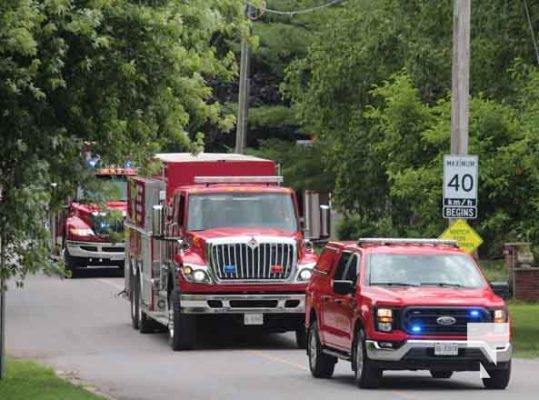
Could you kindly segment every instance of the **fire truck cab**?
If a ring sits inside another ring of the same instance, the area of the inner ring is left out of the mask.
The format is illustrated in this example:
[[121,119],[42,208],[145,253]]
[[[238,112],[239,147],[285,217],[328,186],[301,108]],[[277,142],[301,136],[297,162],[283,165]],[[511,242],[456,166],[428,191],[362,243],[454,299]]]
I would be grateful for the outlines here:
[[307,344],[304,325],[304,292],[317,258],[310,243],[304,239],[300,227],[297,203],[294,191],[279,185],[282,178],[276,175],[276,166],[273,161],[249,156],[234,154],[202,153],[195,156],[187,153],[156,154],[163,166],[160,176],[148,178],[138,176],[131,179],[128,192],[128,201],[125,285],[131,304],[132,326],[142,332],[150,332],[159,327],[167,327],[171,348],[176,351],[193,347],[198,328],[207,318],[214,321],[229,320],[244,325],[258,327],[262,331],[295,331],[298,344],[303,347]]
[[74,273],[79,269],[92,265],[117,266],[124,271],[125,247],[124,231],[123,222],[126,214],[127,202],[127,177],[135,174],[135,169],[129,168],[109,167],[111,168],[95,168],[93,174],[99,185],[106,192],[98,193],[84,187],[79,187],[76,194],[70,198],[62,211],[51,216],[50,226],[51,228],[52,258],[62,258],[67,269]]

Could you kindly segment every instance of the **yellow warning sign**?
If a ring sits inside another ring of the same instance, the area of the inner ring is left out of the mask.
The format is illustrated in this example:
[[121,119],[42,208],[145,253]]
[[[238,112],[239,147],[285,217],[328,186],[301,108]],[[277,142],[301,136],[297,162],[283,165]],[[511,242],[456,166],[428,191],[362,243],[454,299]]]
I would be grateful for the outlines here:
[[468,253],[472,253],[481,245],[483,241],[481,237],[476,233],[474,229],[470,227],[466,221],[462,219],[458,219],[441,234],[440,239],[449,239],[456,240],[459,248]]

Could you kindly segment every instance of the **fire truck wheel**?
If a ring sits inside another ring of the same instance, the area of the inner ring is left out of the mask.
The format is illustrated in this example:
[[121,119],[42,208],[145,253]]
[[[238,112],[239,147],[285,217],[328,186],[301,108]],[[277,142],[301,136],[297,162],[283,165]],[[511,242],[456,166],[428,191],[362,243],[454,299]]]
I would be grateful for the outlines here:
[[313,321],[309,329],[308,346],[307,352],[308,354],[310,371],[313,377],[318,378],[331,378],[334,372],[335,365],[337,361],[336,357],[323,353],[318,333],[317,322]]
[[130,285],[131,289],[130,298],[130,307],[131,311],[132,327],[138,331],[139,325],[139,317],[138,319],[139,311],[139,300],[138,298],[140,294],[137,288],[137,277],[131,273],[130,276],[131,283]]
[[307,338],[308,336],[304,326],[300,326],[302,327],[297,328],[295,332],[296,338],[296,343],[299,349],[306,349],[307,347]]
[[173,290],[169,296],[168,327],[170,347],[175,351],[191,349],[193,347],[195,336],[195,322],[193,316],[180,313],[180,307],[177,290]]
[[67,248],[64,247],[62,252],[64,264],[65,264],[66,269],[70,271],[72,276],[74,275],[76,270],[82,266],[81,260],[75,257],[72,257],[68,252]]
[[137,310],[138,308],[138,313],[137,317],[138,321],[138,326],[140,333],[153,333],[156,328],[156,322],[146,315],[143,310],[142,303],[141,283],[140,279],[137,279],[137,287],[136,292],[138,293],[137,297],[138,303]]

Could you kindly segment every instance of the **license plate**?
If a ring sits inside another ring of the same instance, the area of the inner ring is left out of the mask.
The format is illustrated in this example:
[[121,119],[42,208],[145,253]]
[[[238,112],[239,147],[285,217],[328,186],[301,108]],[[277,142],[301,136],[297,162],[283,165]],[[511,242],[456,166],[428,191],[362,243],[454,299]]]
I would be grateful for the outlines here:
[[244,314],[244,325],[263,325],[263,314]]
[[458,344],[452,343],[436,343],[434,347],[434,355],[437,356],[457,356],[458,354]]

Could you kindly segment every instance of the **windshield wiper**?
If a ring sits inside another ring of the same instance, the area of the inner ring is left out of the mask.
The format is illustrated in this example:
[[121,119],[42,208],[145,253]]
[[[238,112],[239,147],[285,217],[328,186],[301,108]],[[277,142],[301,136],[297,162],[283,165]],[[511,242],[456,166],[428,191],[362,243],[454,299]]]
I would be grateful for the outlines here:
[[420,286],[429,286],[448,287],[454,287],[458,288],[463,287],[462,285],[457,283],[439,282],[422,282],[421,281]]
[[371,285],[374,286],[396,286],[411,287],[415,287],[419,286],[417,284],[402,282],[371,282]]

